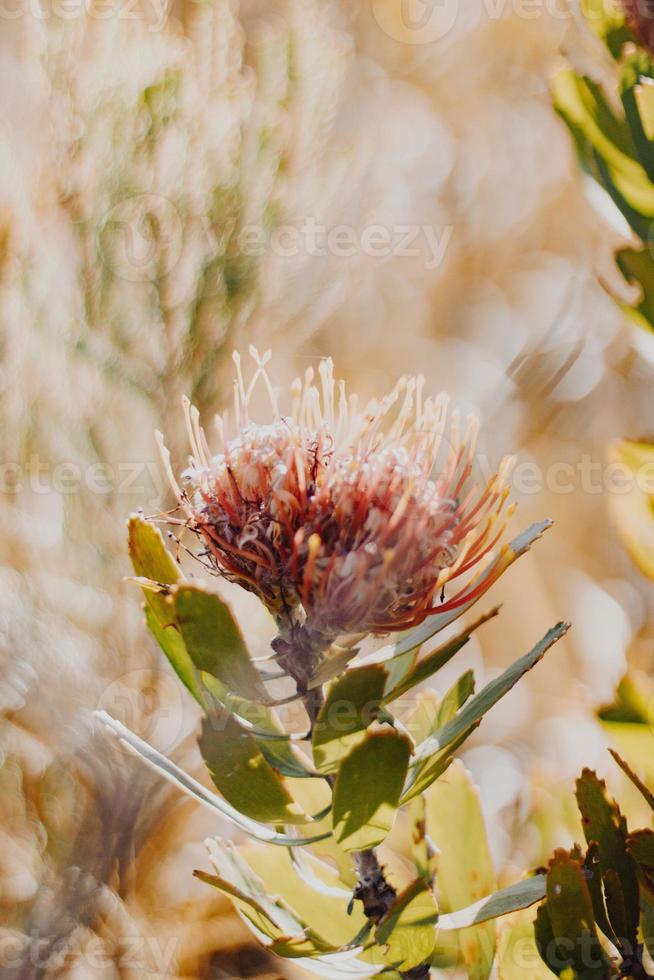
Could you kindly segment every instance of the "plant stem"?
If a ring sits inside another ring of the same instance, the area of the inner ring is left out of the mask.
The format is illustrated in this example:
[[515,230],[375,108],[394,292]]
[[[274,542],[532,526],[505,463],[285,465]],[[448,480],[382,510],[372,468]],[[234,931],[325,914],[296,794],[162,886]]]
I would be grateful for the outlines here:
[[[303,627],[290,620],[272,643],[279,664],[294,680],[310,721],[310,733],[313,733],[316,721],[324,701],[324,695],[321,685],[310,689],[309,684],[315,665],[323,651],[307,635]],[[362,901],[366,918],[376,926],[389,911],[397,895],[397,891],[386,879],[383,867],[380,863],[374,848],[356,852],[353,856],[356,867],[358,881],[353,891],[353,899]],[[399,975],[406,980],[423,980],[430,977],[430,965],[425,963]],[[330,775],[325,777],[333,788],[334,777]]]

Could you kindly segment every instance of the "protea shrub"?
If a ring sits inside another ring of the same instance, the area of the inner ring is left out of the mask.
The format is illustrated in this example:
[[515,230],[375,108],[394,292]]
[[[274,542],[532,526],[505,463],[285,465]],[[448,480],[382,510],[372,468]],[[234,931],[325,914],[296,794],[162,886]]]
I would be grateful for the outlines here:
[[[454,755],[489,711],[568,629],[559,622],[532,649],[476,694],[471,670],[441,695],[416,690],[434,677],[498,609],[485,610],[463,629],[454,625],[549,526],[548,520],[533,526],[509,543],[501,543],[512,511],[508,481],[512,460],[506,459],[488,481],[475,481],[477,421],[450,410],[446,396],[427,397],[423,378],[403,378],[386,397],[360,408],[326,360],[292,385],[290,404],[282,405],[268,375],[268,358],[252,350],[253,372],[247,379],[236,355],[234,415],[217,419],[217,445],[211,449],[195,407],[184,403],[192,455],[178,473],[158,436],[176,502],[173,510],[147,519],[138,514],[129,521],[129,546],[150,629],[203,715],[198,747],[218,795],[187,774],[107,714],[101,716],[131,750],[211,810],[233,839],[207,842],[212,869],[195,875],[227,894],[255,933],[273,952],[320,976],[429,976],[432,963],[451,961],[458,936],[461,961],[476,976],[487,976],[494,960],[494,917],[533,904],[546,894],[543,875],[533,875],[497,892],[476,792]],[[211,587],[212,575],[234,582],[259,597],[278,630],[269,650],[254,658],[229,607]],[[268,390],[271,414],[261,423],[250,417],[253,394],[259,384]],[[177,541],[175,552],[193,555],[193,576],[185,579],[179,561],[166,549],[160,525]],[[474,843],[463,829],[475,826]],[[198,581],[200,562],[208,581]]]

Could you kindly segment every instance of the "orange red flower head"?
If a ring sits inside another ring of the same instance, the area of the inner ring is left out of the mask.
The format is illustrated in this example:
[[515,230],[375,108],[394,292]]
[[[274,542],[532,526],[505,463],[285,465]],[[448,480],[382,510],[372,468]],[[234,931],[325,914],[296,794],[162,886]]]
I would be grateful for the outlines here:
[[[360,409],[354,396],[347,397],[344,384],[335,382],[331,360],[319,363],[317,380],[312,369],[293,384],[289,414],[281,413],[266,368],[271,354],[261,357],[253,348],[254,374],[247,387],[237,354],[235,390],[236,432],[228,436],[226,419],[218,419],[219,452],[210,451],[195,408],[185,403],[192,456],[179,485],[159,436],[170,479],[191,528],[201,537],[213,568],[256,593],[277,616],[302,614],[310,631],[329,639],[343,633],[381,633],[411,628],[433,613],[467,602],[475,586],[469,577],[483,572],[510,516],[507,481],[511,460],[504,460],[498,472],[481,488],[474,481],[473,470],[478,424],[470,417],[462,428],[458,412],[449,412],[447,396],[424,397],[424,378],[402,378],[387,396]],[[268,387],[272,419],[261,425],[248,415],[252,393],[259,383]],[[444,584],[468,573],[466,585],[443,602],[437,601]]]

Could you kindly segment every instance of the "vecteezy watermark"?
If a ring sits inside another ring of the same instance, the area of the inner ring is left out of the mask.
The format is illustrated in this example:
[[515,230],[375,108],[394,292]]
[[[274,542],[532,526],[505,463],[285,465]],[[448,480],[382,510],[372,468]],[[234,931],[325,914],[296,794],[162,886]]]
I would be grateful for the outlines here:
[[148,31],[153,32],[162,30],[166,23],[169,11],[169,0],[0,0],[0,20],[17,20],[24,17],[43,22],[58,20],[68,22],[83,18],[97,21],[146,22]]
[[430,271],[441,265],[452,239],[453,225],[446,225],[440,228],[425,224],[398,224],[394,225],[372,224],[359,227],[350,224],[326,225],[309,216],[298,224],[279,224],[269,234],[259,225],[245,225],[237,236],[236,247],[238,254],[249,257],[259,257],[268,252],[282,258],[292,258],[298,256],[348,258],[363,255],[374,259],[401,258],[421,258],[424,269]]
[[[572,0],[480,0],[473,8],[469,0],[410,0],[370,0],[373,18],[381,30],[391,39],[410,45],[422,45],[434,43],[446,37],[461,22],[460,17],[465,16],[467,24],[473,19],[477,21],[498,21],[510,16],[530,21],[545,17],[555,21],[573,21],[579,17]],[[584,13],[585,19],[600,21],[606,14],[604,5],[586,6]],[[620,0],[608,0],[609,4],[619,10]]]
[[[26,461],[0,463],[0,493],[17,495],[27,492],[37,496],[43,496],[55,493],[61,496],[72,496],[83,494],[105,497],[115,495],[126,497],[132,496],[141,504],[158,503],[164,498],[166,487],[162,475],[160,461],[126,462],[109,463],[95,462],[84,467],[74,462],[61,461],[54,464],[44,460],[37,454],[32,454]],[[144,500],[148,494],[152,500]]]
[[0,970],[15,971],[29,967],[33,970],[59,972],[83,964],[90,972],[110,970],[126,971],[141,976],[166,976],[170,974],[180,942],[178,937],[167,935],[161,940],[157,937],[125,936],[112,937],[111,943],[89,942],[86,930],[82,937],[74,933],[68,936],[54,937],[32,932],[28,934],[17,933],[0,936]]
[[371,0],[372,13],[375,20],[384,33],[392,39],[411,45],[419,45],[433,43],[445,37],[455,25],[459,14],[459,0]]
[[[207,253],[232,259],[258,259],[272,255],[280,259],[332,257],[339,260],[361,257],[382,261],[392,258],[410,258],[418,261],[427,272],[442,265],[452,239],[454,229],[452,225],[435,226],[430,224],[326,224],[309,215],[299,222],[275,224],[272,228],[259,224],[246,224],[235,230],[231,224],[223,228],[205,222],[201,231]],[[142,193],[127,197],[115,203],[100,222],[96,235],[97,251],[101,262],[117,278],[133,282],[155,282],[171,275],[181,258],[184,235],[184,221],[178,206],[165,195]]]
[[132,282],[153,282],[163,279],[173,271],[180,259],[183,245],[183,223],[178,209],[172,201],[163,195],[142,192],[126,198],[116,203],[105,216],[97,231],[97,250],[102,262],[116,277]]
[[[75,462],[60,461],[54,464],[33,453],[27,460],[0,462],[0,494],[16,495],[27,492],[39,496],[55,493],[61,496],[89,495],[133,497],[137,506],[158,507],[165,497],[167,486],[162,475],[160,460],[134,462],[92,463],[85,467]],[[544,466],[533,460],[519,460],[511,473],[510,484],[516,496],[529,497],[546,491],[555,495],[583,494],[597,496],[602,494],[626,495],[636,490],[654,499],[654,461],[644,462],[633,468],[618,460],[605,461],[584,452],[574,462],[567,460],[553,461]],[[481,478],[489,480],[495,471],[494,463],[482,453],[475,459]]]

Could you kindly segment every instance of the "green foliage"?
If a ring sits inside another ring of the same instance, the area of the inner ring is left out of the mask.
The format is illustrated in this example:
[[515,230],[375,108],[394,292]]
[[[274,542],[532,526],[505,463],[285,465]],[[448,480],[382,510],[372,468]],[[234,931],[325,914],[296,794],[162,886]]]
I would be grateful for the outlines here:
[[[554,81],[553,92],[555,106],[571,131],[584,165],[617,206],[643,247],[622,249],[615,258],[626,280],[640,286],[640,298],[626,309],[636,322],[654,330],[654,259],[652,255],[654,219],[654,98],[652,91],[654,68],[651,53],[643,47],[626,22],[620,4],[609,0],[593,0],[584,4],[590,24],[602,38],[615,65],[615,81],[611,91],[607,91],[590,78],[579,75],[571,69],[560,72]],[[634,8],[642,8],[640,16],[652,19],[646,4],[633,4]]]
[[[398,636],[382,649],[360,658],[355,637],[322,650],[285,697],[272,696],[268,683],[291,681],[279,657],[275,671],[252,658],[243,635],[226,602],[205,586],[185,581],[156,527],[138,516],[129,522],[129,546],[136,579],[146,599],[146,620],[157,643],[203,712],[198,748],[218,796],[106,714],[101,717],[133,752],[188,794],[260,843],[239,849],[216,840],[209,849],[215,873],[197,872],[198,876],[228,896],[269,949],[311,972],[328,977],[370,976],[382,971],[391,976],[404,975],[430,962],[461,962],[473,980],[487,980],[496,954],[495,917],[522,909],[544,897],[544,882],[539,876],[498,891],[476,790],[461,764],[451,765],[456,752],[487,713],[568,629],[561,623],[476,695],[473,671],[466,671],[440,698],[429,692],[414,696],[414,689],[433,678],[498,610],[493,608],[434,648],[422,649],[471,605],[472,600],[443,613],[435,612],[423,625]],[[350,855],[370,854],[399,831],[397,815],[406,806],[412,833],[404,869],[387,889],[388,900],[380,913],[366,919],[358,905],[349,916],[353,881]],[[478,578],[475,595],[483,594],[550,524],[537,524],[500,550]],[[305,705],[309,721],[304,731],[288,733],[279,707],[294,700]],[[406,711],[406,697],[412,696],[413,712]]]
[[[546,901],[539,907],[535,923],[536,941],[543,960],[552,972],[569,980],[590,980],[594,978],[633,977],[637,980],[648,976],[643,964],[643,941],[649,944],[654,910],[654,833],[648,828],[630,833],[625,819],[615,801],[609,798],[604,782],[593,772],[585,769],[578,780],[576,795],[587,848],[585,852],[577,845],[570,852],[556,851],[548,868]],[[654,813],[654,796],[632,769],[616,752],[612,753],[620,767],[637,788]]]

